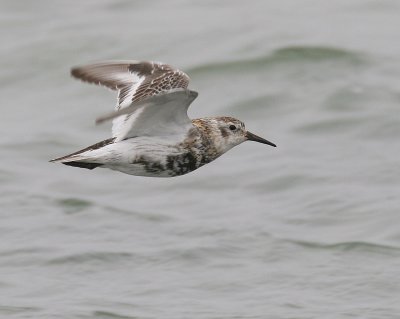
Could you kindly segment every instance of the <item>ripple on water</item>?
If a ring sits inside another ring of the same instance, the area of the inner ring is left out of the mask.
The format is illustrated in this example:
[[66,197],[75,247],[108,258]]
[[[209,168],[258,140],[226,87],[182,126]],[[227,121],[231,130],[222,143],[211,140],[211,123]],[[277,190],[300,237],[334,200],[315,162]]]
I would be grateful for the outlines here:
[[316,249],[330,250],[339,251],[355,251],[365,253],[369,253],[389,255],[400,255],[400,248],[398,247],[382,244],[380,244],[358,241],[343,242],[328,244],[314,242],[293,240],[292,242],[296,244],[305,248]]
[[371,135],[377,137],[392,137],[399,132],[399,117],[388,117],[386,112],[382,112],[382,106],[389,109],[397,110],[399,101],[398,94],[389,88],[372,88],[367,85],[360,84],[355,86],[350,83],[348,87],[340,87],[334,90],[320,103],[313,108],[307,121],[294,127],[293,131],[297,133],[314,134],[318,133],[337,134],[345,134],[352,132],[362,136],[370,137]]
[[30,314],[33,312],[38,312],[42,310],[41,308],[35,307],[14,306],[13,306],[0,306],[0,314],[7,315],[15,315],[24,313],[28,313]]
[[92,206],[93,206],[93,203],[89,201],[81,199],[75,198],[65,198],[67,199],[62,199],[56,200],[56,202],[63,210],[66,214],[72,214],[81,212],[86,210]]
[[314,62],[319,61],[334,60],[338,60],[345,61],[353,63],[361,63],[365,61],[366,57],[360,53],[354,52],[347,50],[339,48],[319,46],[291,46],[275,50],[272,55],[272,58],[277,61],[297,61],[301,62],[306,61]]
[[132,216],[137,219],[144,221],[152,222],[156,223],[173,221],[175,219],[174,218],[165,214],[149,212],[140,212],[114,207],[116,206],[104,205],[106,206],[101,206],[103,209],[114,214],[118,214],[126,216]]
[[237,102],[232,105],[227,105],[223,110],[226,112],[242,112],[245,110],[247,118],[252,115],[261,117],[264,111],[267,110],[269,116],[277,116],[281,114],[285,114],[291,106],[292,98],[288,96],[287,92],[271,93],[266,94],[262,94],[252,98],[246,98]]
[[[311,183],[324,182],[325,178],[313,176],[305,174],[282,174],[281,176],[273,177],[269,177],[268,179],[262,178],[260,183],[255,179],[248,185],[246,185],[246,188],[252,190],[252,192],[260,192],[265,193],[266,190],[269,193],[274,193],[289,192],[302,187]],[[253,172],[257,173],[256,168]]]
[[134,255],[132,253],[124,252],[114,252],[108,251],[106,252],[90,252],[77,254],[73,254],[65,256],[54,258],[48,261],[47,264],[52,265],[78,264],[87,263],[101,264],[110,263],[114,264],[118,261],[127,260],[131,259]]
[[295,127],[292,130],[297,133],[302,133],[316,135],[317,133],[332,134],[346,134],[347,132],[355,130],[360,125],[362,125],[369,119],[365,117],[361,116],[357,118],[355,117],[337,117],[322,119],[315,121],[302,125]]
[[283,64],[294,63],[304,64],[306,62],[315,63],[336,61],[353,65],[359,65],[367,62],[367,57],[361,53],[351,51],[339,48],[319,46],[290,46],[277,49],[268,54],[261,56],[248,59],[244,59],[226,62],[212,63],[206,64],[186,70],[192,75],[207,73],[220,73],[224,71],[232,71],[237,72],[244,69],[266,67]]
[[102,311],[94,311],[93,313],[93,317],[91,318],[108,319],[135,319],[139,317],[134,316],[130,316],[118,314],[114,312]]
[[73,197],[67,198],[58,199],[54,201],[56,205],[60,207],[65,214],[73,214],[85,212],[94,209],[97,213],[101,212],[105,214],[109,214],[118,215],[125,218],[131,218],[152,223],[159,223],[168,222],[174,220],[174,218],[170,216],[161,213],[145,212],[140,212],[109,205],[110,204],[104,204],[104,205],[100,202],[93,202],[89,200]]

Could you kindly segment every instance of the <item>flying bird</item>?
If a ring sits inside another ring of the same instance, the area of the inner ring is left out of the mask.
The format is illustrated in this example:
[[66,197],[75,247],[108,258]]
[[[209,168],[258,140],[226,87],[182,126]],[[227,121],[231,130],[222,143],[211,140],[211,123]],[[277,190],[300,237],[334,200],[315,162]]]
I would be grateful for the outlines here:
[[113,119],[112,137],[68,155],[51,160],[67,165],[91,170],[98,167],[106,168],[137,176],[168,177],[184,175],[214,160],[235,146],[245,141],[254,141],[276,147],[275,144],[246,130],[243,121],[227,116],[190,119],[187,114],[188,107],[199,94],[188,89],[189,77],[183,72],[167,64],[155,62],[123,61],[109,61],[73,68],[71,72],[72,76],[85,82],[98,84],[119,92],[115,111],[97,119],[97,123]]

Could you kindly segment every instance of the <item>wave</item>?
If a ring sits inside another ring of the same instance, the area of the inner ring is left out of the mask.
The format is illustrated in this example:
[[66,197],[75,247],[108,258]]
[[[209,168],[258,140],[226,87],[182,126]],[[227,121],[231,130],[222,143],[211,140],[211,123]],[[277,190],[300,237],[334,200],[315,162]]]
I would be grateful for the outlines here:
[[317,46],[289,46],[277,49],[268,54],[261,56],[248,59],[235,60],[226,62],[204,64],[187,70],[189,74],[197,74],[213,72],[219,72],[228,70],[232,70],[236,71],[240,69],[256,68],[270,66],[285,63],[301,63],[308,62],[313,63],[317,62],[334,61],[343,62],[351,64],[363,64],[367,61],[367,57],[364,54],[344,49],[331,47]]
[[48,261],[47,264],[51,265],[78,264],[95,262],[108,263],[114,263],[118,260],[123,260],[132,258],[133,254],[126,252],[110,252],[90,252],[70,255],[54,258]]
[[86,210],[94,205],[92,202],[86,200],[75,198],[68,198],[64,199],[60,199],[56,200],[56,203],[63,208],[63,209],[67,214],[71,214],[80,212]]
[[396,252],[396,253],[400,252],[400,247],[382,244],[373,243],[361,241],[355,241],[343,242],[328,244],[313,242],[306,241],[288,240],[291,242],[306,248],[321,249],[335,250],[346,251],[352,251],[371,252],[375,253],[390,252]]
[[130,316],[117,314],[113,312],[103,311],[94,311],[93,314],[94,318],[109,319],[134,319],[138,317],[134,316],[136,317]]
[[9,315],[13,315],[22,313],[26,313],[30,314],[33,312],[37,312],[42,310],[42,308],[36,307],[31,307],[17,306],[13,306],[1,305],[0,308],[0,314]]

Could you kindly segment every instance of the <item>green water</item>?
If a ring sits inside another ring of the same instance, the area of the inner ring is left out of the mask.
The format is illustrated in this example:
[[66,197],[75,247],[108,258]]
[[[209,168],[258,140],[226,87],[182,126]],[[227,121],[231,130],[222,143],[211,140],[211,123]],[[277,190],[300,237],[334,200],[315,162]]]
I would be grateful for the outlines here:
[[[399,145],[400,127],[400,43],[398,39],[400,4],[395,1],[242,1],[5,1],[0,2],[1,63],[0,88],[2,111],[0,119],[1,168],[0,173],[0,318],[216,318],[341,318],[398,318],[400,291]],[[190,117],[225,115],[240,118],[249,130],[278,144],[276,149],[255,143],[244,143],[210,164],[188,175],[169,179],[141,178],[100,169],[90,171],[48,163],[49,159],[78,150],[110,136],[110,126],[94,126],[94,118],[111,110],[115,102],[114,92],[76,81],[68,75],[71,66],[107,59],[146,59],[167,62],[186,71],[191,78],[190,88],[200,93],[189,110]]]

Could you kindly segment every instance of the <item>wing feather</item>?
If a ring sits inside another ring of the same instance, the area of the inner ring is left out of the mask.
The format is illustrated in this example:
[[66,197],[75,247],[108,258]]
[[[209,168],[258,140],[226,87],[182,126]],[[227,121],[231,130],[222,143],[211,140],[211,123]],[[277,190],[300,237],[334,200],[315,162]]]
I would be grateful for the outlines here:
[[[176,89],[187,89],[190,78],[183,72],[167,64],[157,62],[139,61],[107,61],[73,68],[71,71],[72,76],[86,82],[104,86],[113,90],[118,90],[118,100],[115,109],[120,110],[121,108],[128,107],[133,103]],[[125,126],[129,118],[135,118],[134,111],[129,114],[114,119],[112,131],[114,137],[122,134],[121,132],[126,131]]]
[[126,116],[125,125],[116,138],[118,140],[140,136],[178,136],[185,135],[192,126],[192,122],[186,113],[189,106],[197,96],[197,92],[184,89],[174,89],[167,92],[156,95],[150,97],[134,103],[130,106],[119,110],[98,118],[95,122],[98,124],[108,120],[114,119],[114,121],[125,116]]
[[84,66],[72,68],[71,73],[72,76],[85,82],[105,86],[113,90],[118,90],[118,102],[115,109],[130,105],[133,101],[139,101],[147,97],[151,96],[177,88],[187,89],[190,78],[183,72],[167,64],[143,61],[144,62],[134,61],[112,61],[110,62],[101,62]]

